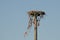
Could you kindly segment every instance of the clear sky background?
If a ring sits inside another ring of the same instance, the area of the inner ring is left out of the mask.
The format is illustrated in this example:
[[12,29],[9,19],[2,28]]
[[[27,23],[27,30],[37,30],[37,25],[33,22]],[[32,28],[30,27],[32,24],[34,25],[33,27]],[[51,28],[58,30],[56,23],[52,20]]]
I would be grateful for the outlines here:
[[40,23],[41,23],[39,27],[38,28],[38,40],[60,40],[60,0],[0,0],[0,40],[34,40],[34,34],[33,25],[29,33],[28,32],[28,36],[24,38],[24,33],[27,29],[28,23],[28,17],[27,12],[30,10],[41,10],[45,11],[46,15],[41,21]]

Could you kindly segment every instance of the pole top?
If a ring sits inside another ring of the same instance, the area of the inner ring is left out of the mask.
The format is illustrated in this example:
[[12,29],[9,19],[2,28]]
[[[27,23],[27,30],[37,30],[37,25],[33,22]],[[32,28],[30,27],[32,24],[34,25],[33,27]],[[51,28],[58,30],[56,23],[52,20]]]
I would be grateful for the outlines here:
[[33,11],[28,11],[28,14],[32,16],[34,16],[37,15],[35,16],[45,15],[45,12],[43,11],[39,11],[31,10]]

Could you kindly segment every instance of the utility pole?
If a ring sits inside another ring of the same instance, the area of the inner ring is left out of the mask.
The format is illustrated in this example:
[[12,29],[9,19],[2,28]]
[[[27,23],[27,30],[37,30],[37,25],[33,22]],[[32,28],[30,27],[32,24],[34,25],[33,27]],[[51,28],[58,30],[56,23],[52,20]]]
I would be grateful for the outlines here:
[[32,10],[34,11],[30,11],[28,12],[29,18],[29,23],[27,29],[29,29],[32,25],[33,22],[34,26],[34,40],[37,40],[37,26],[39,26],[39,22],[42,17],[43,19],[43,17],[45,14],[46,13],[42,11],[38,11]]
[[34,40],[37,40],[37,16],[34,16],[35,21],[34,28]]

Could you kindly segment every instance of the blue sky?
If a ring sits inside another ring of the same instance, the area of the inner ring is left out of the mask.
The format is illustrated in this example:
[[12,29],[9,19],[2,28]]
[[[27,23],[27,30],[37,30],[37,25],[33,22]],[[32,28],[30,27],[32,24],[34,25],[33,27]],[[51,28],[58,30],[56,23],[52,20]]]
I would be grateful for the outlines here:
[[27,37],[25,39],[24,37],[24,33],[27,29],[28,23],[28,17],[27,12],[30,10],[41,10],[45,11],[46,15],[42,20],[41,19],[40,26],[38,28],[38,40],[60,40],[60,0],[0,0],[0,40],[34,40],[34,31],[33,27],[34,29],[33,25]]

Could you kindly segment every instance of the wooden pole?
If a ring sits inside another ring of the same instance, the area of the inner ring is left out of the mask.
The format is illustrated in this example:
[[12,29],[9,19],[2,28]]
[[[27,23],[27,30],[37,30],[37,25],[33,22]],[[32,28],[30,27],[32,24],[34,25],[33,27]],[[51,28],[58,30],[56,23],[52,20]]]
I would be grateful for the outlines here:
[[37,16],[34,16],[34,40],[37,40]]

